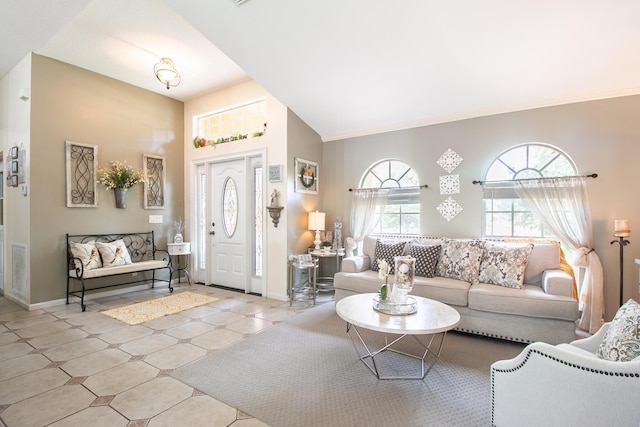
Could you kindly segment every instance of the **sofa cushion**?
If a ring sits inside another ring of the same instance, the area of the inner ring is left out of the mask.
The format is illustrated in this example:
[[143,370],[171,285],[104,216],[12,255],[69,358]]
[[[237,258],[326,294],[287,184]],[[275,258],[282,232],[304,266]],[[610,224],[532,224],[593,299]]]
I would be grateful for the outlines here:
[[478,283],[478,277],[481,258],[482,258],[485,241],[481,240],[463,240],[443,239],[441,252],[437,267],[437,275],[443,277],[461,280],[474,284]]
[[577,301],[570,297],[546,294],[540,286],[524,284],[524,289],[517,289],[480,283],[471,286],[469,290],[468,301],[469,308],[482,311],[533,317],[538,318],[545,318],[575,321],[579,316]]
[[394,274],[394,257],[403,255],[404,247],[405,249],[406,242],[386,242],[381,240],[377,240],[375,250],[374,257],[371,261],[371,269],[374,271],[379,271],[378,262],[379,259],[384,259],[387,263],[389,267],[388,275]]
[[599,358],[612,361],[631,361],[640,355],[640,305],[631,299],[619,308],[609,328],[606,332],[596,354]]
[[524,272],[534,245],[532,244],[516,244],[487,242],[484,249],[479,271],[479,282],[503,286],[511,288],[523,289]]
[[108,267],[115,266],[132,264],[131,258],[127,248],[122,239],[121,239],[108,243],[96,242],[96,245],[100,253],[104,267]]
[[94,240],[85,243],[73,242],[69,242],[69,248],[73,257],[77,258],[81,261],[75,260],[76,268],[81,268],[85,271],[102,267],[102,261]]
[[440,255],[441,245],[421,245],[416,243],[410,242],[408,246],[408,255],[412,256],[415,260],[414,269],[415,267],[415,275],[430,278],[434,277],[437,264]]

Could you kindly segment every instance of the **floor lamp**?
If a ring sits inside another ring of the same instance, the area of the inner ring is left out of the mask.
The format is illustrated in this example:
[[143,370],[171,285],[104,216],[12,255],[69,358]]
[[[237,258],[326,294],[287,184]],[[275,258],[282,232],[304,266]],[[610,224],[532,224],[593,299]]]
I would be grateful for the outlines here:
[[620,306],[624,305],[623,304],[623,265],[624,261],[623,254],[623,247],[631,243],[629,242],[631,241],[624,239],[630,235],[629,220],[614,220],[614,236],[619,238],[619,240],[612,240],[610,244],[619,243],[620,257]]

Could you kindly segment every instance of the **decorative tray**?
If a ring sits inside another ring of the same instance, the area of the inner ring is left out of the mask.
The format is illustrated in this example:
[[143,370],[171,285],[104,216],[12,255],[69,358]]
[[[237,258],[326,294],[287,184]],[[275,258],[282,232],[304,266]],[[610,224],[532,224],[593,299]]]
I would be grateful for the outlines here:
[[379,294],[373,297],[373,309],[382,313],[390,315],[408,315],[413,314],[417,312],[417,303],[416,299],[410,296],[407,297],[407,301],[403,303],[386,301],[387,300],[380,300]]

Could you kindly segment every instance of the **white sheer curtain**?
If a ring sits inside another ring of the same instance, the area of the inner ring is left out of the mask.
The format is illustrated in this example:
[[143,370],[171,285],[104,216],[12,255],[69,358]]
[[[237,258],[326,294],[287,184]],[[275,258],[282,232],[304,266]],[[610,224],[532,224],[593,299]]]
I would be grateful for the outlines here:
[[584,281],[579,291],[579,308],[583,312],[578,326],[582,329],[594,333],[601,327],[604,311],[603,271],[601,261],[593,248],[594,239],[585,177],[565,177],[515,181],[514,187],[520,199],[524,201],[532,211],[538,215],[549,230],[562,241],[572,246],[577,251],[572,264],[586,268]]
[[353,239],[359,244],[363,241],[364,237],[373,232],[379,220],[379,214],[376,206],[385,206],[389,190],[380,188],[382,189],[354,189],[352,203],[351,207],[350,224]]

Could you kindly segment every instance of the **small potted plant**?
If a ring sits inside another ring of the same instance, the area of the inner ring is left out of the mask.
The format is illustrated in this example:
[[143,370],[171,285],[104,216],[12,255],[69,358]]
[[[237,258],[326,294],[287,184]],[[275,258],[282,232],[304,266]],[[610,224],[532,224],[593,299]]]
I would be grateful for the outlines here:
[[174,232],[174,243],[183,243],[183,238],[182,233],[184,229],[184,225],[182,220],[180,216],[179,220],[173,221],[172,227]]
[[145,182],[147,177],[144,171],[137,171],[125,161],[124,162],[112,161],[108,167],[104,167],[97,170],[98,178],[97,182],[104,185],[108,189],[114,189],[116,208],[126,208],[127,197],[128,189],[139,182]]
[[330,252],[332,244],[332,243],[328,241],[325,241],[322,243],[323,251],[326,253]]

